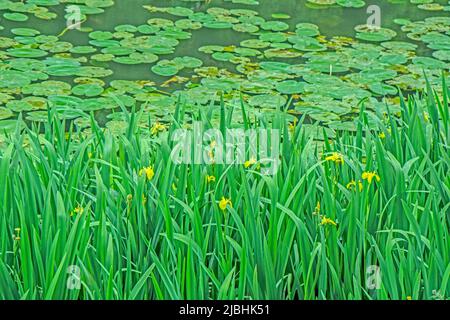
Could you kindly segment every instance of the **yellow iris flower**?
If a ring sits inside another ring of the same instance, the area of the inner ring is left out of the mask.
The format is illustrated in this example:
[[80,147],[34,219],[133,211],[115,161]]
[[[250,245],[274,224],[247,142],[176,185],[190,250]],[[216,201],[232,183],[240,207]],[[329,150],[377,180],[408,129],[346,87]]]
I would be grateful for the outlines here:
[[367,180],[369,184],[371,184],[374,178],[378,183],[381,180],[379,176],[376,172],[363,172],[362,177],[363,180]]
[[149,181],[153,179],[154,175],[155,175],[153,166],[148,166],[150,167],[145,167],[139,171],[139,176],[141,176],[145,174],[146,177]]
[[228,205],[231,207],[232,207],[232,203],[231,199],[226,199],[225,197],[221,197],[223,198],[219,201],[219,208],[223,211],[225,211]]
[[323,216],[321,220],[320,225],[330,225],[337,226],[337,223],[331,219],[326,217],[327,216]]
[[333,152],[331,155],[326,157],[325,159],[326,161],[330,161],[334,162],[338,164],[344,164],[344,160],[343,155],[337,152]]

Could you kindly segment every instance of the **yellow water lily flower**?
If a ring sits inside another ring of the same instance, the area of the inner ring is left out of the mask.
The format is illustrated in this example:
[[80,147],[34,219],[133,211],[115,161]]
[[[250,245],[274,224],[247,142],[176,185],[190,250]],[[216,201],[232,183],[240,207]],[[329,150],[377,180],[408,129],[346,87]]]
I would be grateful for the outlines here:
[[223,211],[225,211],[228,205],[231,207],[232,207],[232,203],[231,199],[226,199],[225,197],[221,197],[223,198],[219,201],[219,208]]
[[153,135],[157,135],[157,134],[166,130],[167,130],[167,126],[166,125],[159,122],[157,122],[152,126],[151,130],[151,134]]
[[216,181],[216,177],[211,175],[207,175],[206,178],[207,183],[211,183]]
[[373,182],[371,181],[375,178],[378,183],[381,180],[379,176],[376,172],[363,172],[362,177],[362,179],[367,180],[369,184]]
[[344,164],[344,160],[343,155],[337,152],[333,152],[331,155],[326,157],[325,159],[326,161],[330,161],[334,162],[338,164]]
[[256,159],[253,157],[249,160],[245,161],[244,166],[246,168],[248,168],[257,163]]
[[145,167],[139,171],[139,176],[141,176],[145,174],[146,177],[149,181],[153,179],[154,175],[155,175],[153,166],[148,166],[150,167]]
[[337,226],[337,223],[331,219],[326,217],[327,216],[323,216],[321,220],[320,225],[324,226],[325,225],[330,225]]

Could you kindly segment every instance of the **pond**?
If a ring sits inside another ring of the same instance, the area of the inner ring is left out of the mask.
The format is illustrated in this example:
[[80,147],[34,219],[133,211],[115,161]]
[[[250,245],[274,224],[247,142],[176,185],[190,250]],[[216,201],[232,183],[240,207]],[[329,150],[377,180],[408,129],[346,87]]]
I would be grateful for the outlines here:
[[[359,102],[365,98],[369,114],[375,118],[388,110],[397,111],[398,89],[404,92],[424,89],[424,71],[432,84],[440,84],[442,72],[450,69],[450,3],[446,1],[425,1],[295,0],[273,1],[268,0],[196,1],[90,0],[76,1],[76,7],[66,1],[51,0],[17,1],[0,0],[1,19],[0,44],[0,130],[11,128],[20,112],[29,121],[46,121],[48,107],[54,108],[65,118],[73,120],[80,130],[89,130],[89,114],[93,111],[99,122],[114,131],[123,130],[123,115],[118,105],[137,106],[150,116],[168,122],[179,98],[191,115],[223,97],[227,107],[241,108],[242,102],[251,113],[275,114],[279,109],[288,106],[293,119],[303,115],[330,128],[353,130]],[[367,26],[368,20],[379,12],[380,27]],[[66,29],[68,21],[76,21],[78,17],[82,22],[79,29]],[[241,113],[234,112],[235,121],[241,121]],[[368,12],[368,5],[375,5],[375,11]]]

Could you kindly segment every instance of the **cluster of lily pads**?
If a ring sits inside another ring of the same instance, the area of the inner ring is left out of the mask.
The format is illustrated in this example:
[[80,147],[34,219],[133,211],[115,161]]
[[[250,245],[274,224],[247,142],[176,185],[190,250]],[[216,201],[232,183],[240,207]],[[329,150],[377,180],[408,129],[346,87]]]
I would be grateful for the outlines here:
[[423,10],[432,11],[450,11],[450,0],[447,5],[445,5],[433,0],[410,0],[410,3],[415,4],[417,4],[418,8]]
[[[366,1],[362,0],[307,0],[309,7],[316,8],[320,8],[332,6],[339,6],[349,8],[361,8],[366,6]],[[387,1],[393,3],[397,4],[410,2],[409,3],[417,5],[419,9],[430,11],[450,11],[450,2],[446,5],[433,0],[389,0]]]
[[[144,5],[150,16],[146,24],[121,24],[110,30],[93,30],[82,28],[88,35],[88,42],[80,46],[63,40],[64,33],[48,35],[26,25],[7,30],[14,36],[0,36],[0,130],[4,131],[13,128],[18,113],[24,113],[26,119],[32,121],[46,121],[48,106],[55,108],[65,119],[72,119],[79,128],[88,128],[90,124],[89,113],[107,110],[106,126],[112,130],[121,130],[125,127],[119,105],[129,107],[137,105],[152,116],[167,120],[180,96],[186,104],[188,111],[195,112],[205,105],[222,98],[229,107],[240,108],[243,99],[250,111],[270,113],[288,105],[293,119],[304,114],[332,128],[354,129],[353,118],[360,100],[366,98],[367,106],[374,116],[386,112],[388,105],[395,111],[393,97],[401,90],[416,90],[425,88],[424,70],[432,84],[440,80],[442,70],[449,70],[450,34],[450,17],[432,17],[415,22],[405,19],[395,19],[401,28],[415,43],[394,40],[398,32],[387,28],[373,28],[366,25],[355,26],[355,37],[333,37],[328,39],[320,33],[319,26],[311,23],[299,23],[293,28],[286,20],[290,18],[288,14],[276,13],[268,20],[248,8],[224,8],[212,6],[201,12],[183,6],[159,7]],[[0,10],[5,18],[24,23],[31,14],[42,19],[54,19],[56,14],[48,9],[61,4],[79,6],[85,20],[88,14],[99,14],[115,3],[110,0],[81,0],[77,1],[31,0],[20,2],[0,0]],[[219,45],[213,44],[200,47],[198,54],[209,55],[216,65],[205,65],[200,58],[188,56],[173,56],[181,42],[189,40],[199,28],[217,32],[227,29],[249,36],[238,44]],[[148,65],[148,78],[137,80],[110,79],[114,74],[114,64],[129,65]],[[346,7],[361,7],[365,1],[307,1],[316,5],[340,5]],[[416,54],[420,42],[427,46],[433,56]],[[233,0],[228,2],[244,5],[259,5],[258,1]],[[235,120],[239,121],[240,113],[235,111]],[[190,76],[182,77],[179,72],[184,72]],[[154,75],[165,78],[160,81]]]
[[[226,93],[230,104],[239,109],[240,102],[236,93],[242,94],[250,106],[257,108],[264,112],[272,112],[284,106],[291,96],[294,101],[294,107],[289,111],[294,115],[307,114],[315,120],[322,121],[333,127],[350,129],[354,128],[353,115],[361,98],[368,98],[366,105],[376,113],[385,113],[388,105],[395,112],[393,96],[397,94],[397,88],[407,91],[425,88],[424,69],[433,83],[439,81],[442,70],[448,70],[444,52],[439,55],[444,61],[429,57],[416,55],[417,44],[392,40],[396,35],[395,31],[384,28],[373,29],[364,25],[356,26],[356,38],[365,41],[363,43],[351,38],[335,37],[328,40],[320,34],[318,26],[310,23],[301,23],[296,26],[295,32],[272,30],[265,30],[252,34],[259,38],[244,40],[238,46],[232,45],[224,46],[212,45],[201,47],[199,51],[206,53],[219,62],[226,61],[235,64],[238,74],[212,67],[199,68],[195,70],[201,80],[199,84],[192,83],[182,92],[191,103],[209,103],[208,97],[213,95],[219,90]],[[424,22],[429,30],[450,30],[450,19],[446,17],[429,18]],[[255,26],[261,26],[262,20],[254,19]],[[284,61],[270,61],[281,57]],[[289,64],[288,58],[296,61]],[[443,43],[450,41],[440,38]]]
[[[115,5],[113,0],[79,0],[75,1],[67,0],[30,0],[22,1],[0,0],[0,10],[5,12],[1,15],[4,19],[16,22],[27,22],[31,16],[39,19],[46,20],[53,20],[59,17],[57,13],[51,9],[61,4],[76,5],[79,9],[82,20],[86,19],[88,15],[104,13],[104,8]],[[71,14],[69,11],[65,17],[67,18]]]

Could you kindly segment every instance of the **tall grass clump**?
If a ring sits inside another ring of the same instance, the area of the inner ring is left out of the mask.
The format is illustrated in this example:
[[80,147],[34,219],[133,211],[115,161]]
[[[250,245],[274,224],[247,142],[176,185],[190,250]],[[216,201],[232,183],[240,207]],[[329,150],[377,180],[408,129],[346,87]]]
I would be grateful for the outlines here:
[[[185,125],[183,105],[179,104],[170,128],[158,127],[153,137],[143,125],[143,112],[127,114],[127,128],[118,136],[97,126],[92,117],[90,134],[78,131],[51,112],[45,124],[19,127],[8,136],[0,154],[0,299],[438,299],[450,297],[450,125],[447,87],[444,82],[442,96],[429,88],[426,94],[418,94],[400,102],[401,114],[387,114],[375,123],[369,120],[362,101],[356,132],[338,132],[331,138],[320,126],[306,126],[301,118],[297,124],[288,123],[287,111],[281,111],[270,122],[262,116],[254,119],[243,107],[244,128],[263,127],[281,130],[281,166],[274,176],[261,175],[259,163],[250,162],[243,165],[216,165],[174,164],[170,159],[173,130]],[[220,130],[231,127],[232,111],[222,105],[210,107],[221,109]],[[195,116],[207,128],[211,127],[209,109]],[[73,267],[79,269],[80,287],[70,285]],[[320,134],[321,142],[314,138],[312,131]]]

